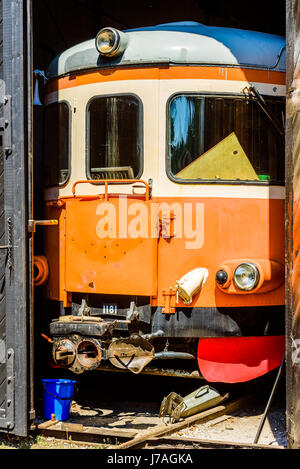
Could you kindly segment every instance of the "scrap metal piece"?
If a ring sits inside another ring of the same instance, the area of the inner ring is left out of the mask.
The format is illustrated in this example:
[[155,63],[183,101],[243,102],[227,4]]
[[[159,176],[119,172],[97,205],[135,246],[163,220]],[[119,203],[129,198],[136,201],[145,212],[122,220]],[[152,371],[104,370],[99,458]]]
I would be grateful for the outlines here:
[[206,385],[199,388],[185,397],[182,402],[176,408],[173,413],[173,419],[176,421],[180,420],[180,418],[185,418],[207,409],[213,407],[217,405],[221,402],[227,399],[229,395],[228,393],[223,396],[214,388],[208,385]]
[[174,410],[183,402],[183,398],[178,394],[174,392],[171,392],[168,396],[164,398],[161,404],[161,405],[159,413],[159,417],[162,417],[167,416],[172,417]]
[[160,412],[160,416],[169,416],[172,422],[178,421],[182,418],[185,418],[203,411],[215,406],[229,397],[228,393],[223,396],[214,388],[208,385],[200,387],[190,394],[183,398],[174,392],[169,394],[162,402]]
[[129,370],[136,374],[140,373],[143,369],[154,357],[154,348],[150,343],[138,334],[132,334],[129,338],[123,339],[115,339],[110,345],[108,349],[108,357],[112,365],[116,367]]

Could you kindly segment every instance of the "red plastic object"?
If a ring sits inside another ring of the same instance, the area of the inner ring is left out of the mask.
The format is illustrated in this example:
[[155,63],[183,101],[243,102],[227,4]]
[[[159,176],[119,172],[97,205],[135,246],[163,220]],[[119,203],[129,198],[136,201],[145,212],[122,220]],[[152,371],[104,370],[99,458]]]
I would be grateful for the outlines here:
[[228,383],[245,382],[254,379],[267,373],[277,367],[281,364],[285,348],[285,336],[262,336],[260,337],[231,337],[221,338],[199,339],[197,355],[198,365],[202,376],[209,382],[221,382]]

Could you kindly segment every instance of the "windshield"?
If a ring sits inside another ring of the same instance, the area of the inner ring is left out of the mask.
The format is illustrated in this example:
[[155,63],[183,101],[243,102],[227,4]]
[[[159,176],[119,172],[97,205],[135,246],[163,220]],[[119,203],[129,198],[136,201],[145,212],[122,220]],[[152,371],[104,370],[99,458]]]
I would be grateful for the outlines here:
[[[250,100],[243,97],[191,95],[182,94],[174,97],[169,104],[168,151],[168,169],[171,177],[180,180],[222,180],[284,182],[284,139],[272,122],[254,99]],[[284,109],[284,99],[263,97],[269,108],[278,121],[282,120]]]

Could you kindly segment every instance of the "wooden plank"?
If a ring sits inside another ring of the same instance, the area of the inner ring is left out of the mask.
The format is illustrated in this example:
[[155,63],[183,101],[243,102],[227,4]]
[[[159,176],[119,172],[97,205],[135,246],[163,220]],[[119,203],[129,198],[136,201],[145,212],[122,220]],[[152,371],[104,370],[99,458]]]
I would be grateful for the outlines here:
[[62,434],[66,432],[70,434],[76,435],[80,435],[84,434],[89,436],[110,437],[118,438],[118,437],[130,439],[135,437],[139,430],[131,429],[117,429],[113,428],[97,427],[83,426],[82,424],[78,424],[65,422],[61,422],[57,420],[53,421],[50,420],[37,426],[37,430],[49,430],[49,432],[58,433]]
[[138,431],[134,429],[130,430],[130,429],[123,430],[110,428],[103,428],[85,427],[85,433],[102,436],[112,437],[116,437],[116,438],[120,437],[133,438],[137,435]]
[[49,420],[42,423],[37,426],[37,428],[41,430],[49,428],[52,426],[53,426],[59,423],[59,421],[55,419],[53,420]]
[[61,428],[62,430],[73,431],[78,431],[80,432],[85,431],[86,427],[85,428],[82,424],[70,423],[62,423]]
[[114,449],[125,449],[134,447],[147,441],[152,438],[156,437],[170,434],[174,433],[179,430],[189,426],[193,424],[202,423],[238,409],[246,405],[255,396],[247,396],[231,402],[226,405],[221,405],[189,417],[179,422],[169,425],[159,425],[146,432],[138,434],[132,439],[119,445],[114,447]]

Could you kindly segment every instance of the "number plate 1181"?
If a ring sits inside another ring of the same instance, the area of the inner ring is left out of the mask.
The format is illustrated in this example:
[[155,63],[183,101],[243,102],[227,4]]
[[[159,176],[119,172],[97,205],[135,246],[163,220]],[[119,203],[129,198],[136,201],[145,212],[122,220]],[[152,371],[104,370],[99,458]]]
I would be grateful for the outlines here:
[[116,315],[117,313],[117,306],[116,304],[110,305],[103,304],[103,314],[111,314]]

